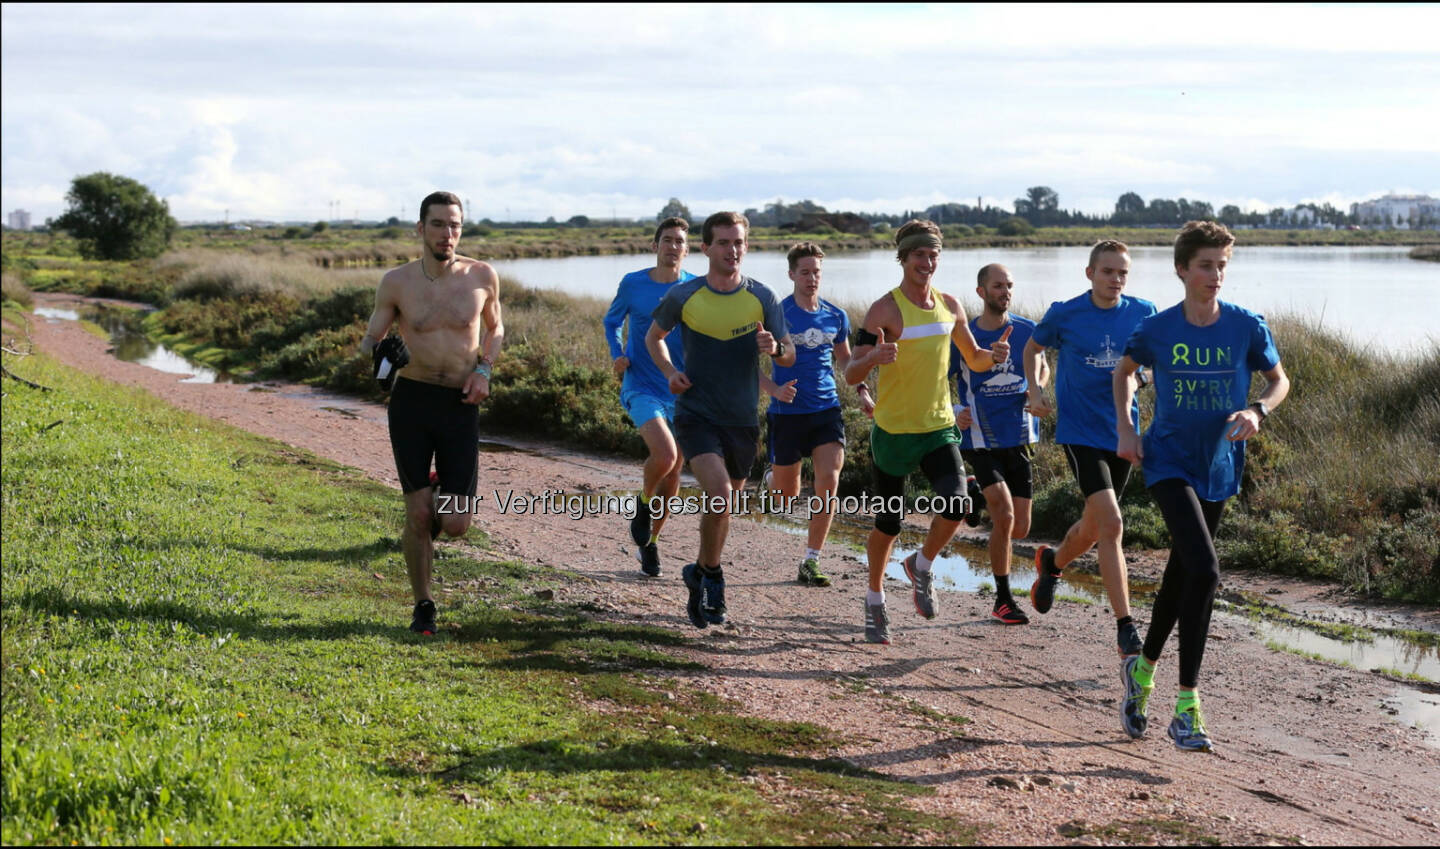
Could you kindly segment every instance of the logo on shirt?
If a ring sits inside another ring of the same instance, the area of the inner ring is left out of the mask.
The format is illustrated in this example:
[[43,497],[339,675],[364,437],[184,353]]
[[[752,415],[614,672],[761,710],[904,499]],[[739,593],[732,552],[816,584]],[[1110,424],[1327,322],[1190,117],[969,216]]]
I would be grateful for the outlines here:
[[833,344],[837,334],[833,332],[828,332],[816,327],[812,327],[798,335],[792,335],[792,339],[796,345],[810,349],[814,349]]
[[1025,382],[1023,375],[1017,375],[1012,360],[1008,357],[1004,362],[996,364],[993,370],[993,376],[981,383],[977,390],[980,394],[993,395],[1012,394],[1019,391],[1018,385]]
[[1092,355],[1085,357],[1084,362],[1089,366],[1111,371],[1120,363],[1121,353],[1115,346],[1108,334],[1104,337],[1102,351],[1098,355]]

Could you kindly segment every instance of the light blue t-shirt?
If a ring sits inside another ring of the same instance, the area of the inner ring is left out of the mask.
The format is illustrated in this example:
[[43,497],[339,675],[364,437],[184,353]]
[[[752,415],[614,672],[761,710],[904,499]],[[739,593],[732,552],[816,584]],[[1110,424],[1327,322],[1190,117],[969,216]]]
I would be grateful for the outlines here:
[[[645,344],[645,338],[651,324],[653,311],[672,286],[692,279],[696,276],[681,269],[679,280],[671,283],[657,283],[650,278],[650,269],[644,269],[624,275],[603,321],[604,329],[612,360],[624,355],[631,361],[622,378],[621,393],[632,390],[664,398],[671,398],[668,382],[653,361]],[[678,335],[671,335],[665,340],[671,358],[677,369],[684,371],[683,349]],[[628,335],[622,348],[621,329],[628,319],[629,324]]]
[[[1122,295],[1117,305],[1109,309],[1100,309],[1093,302],[1089,291],[1067,301],[1053,303],[1033,332],[1033,338],[1039,345],[1058,349],[1056,392],[1058,415],[1055,441],[1059,444],[1082,445],[1113,452],[1117,442],[1112,383],[1112,374],[1122,355],[1123,347],[1141,320],[1157,312],[1151,301]],[[1138,425],[1138,400],[1131,407],[1131,420]]]
[[771,414],[803,414],[819,412],[840,406],[834,375],[833,351],[836,340],[846,341],[850,333],[850,321],[845,311],[821,298],[818,309],[812,312],[800,307],[791,294],[781,301],[790,336],[795,346],[796,360],[794,366],[784,367],[775,364],[771,378],[780,385],[796,379],[796,396],[790,404],[772,398],[767,412]]
[[1269,328],[1262,316],[1222,300],[1220,317],[1210,326],[1198,327],[1186,321],[1181,303],[1142,321],[1126,344],[1124,353],[1140,365],[1153,368],[1156,392],[1155,417],[1144,437],[1142,466],[1147,486],[1174,477],[1188,482],[1202,500],[1220,501],[1238,494],[1243,468],[1246,442],[1226,440],[1229,415],[1246,407],[1252,372],[1272,370],[1281,361]]
[[[973,373],[952,341],[950,373],[956,377],[962,405],[969,407],[972,424],[962,431],[961,450],[987,450],[1019,446],[1039,441],[1038,423],[1025,409],[1028,385],[1020,355],[1036,328],[1035,321],[1012,314],[1008,326],[1013,328],[1007,341],[1011,351],[1009,358],[992,369]],[[992,331],[980,328],[978,316],[968,324],[979,348],[987,349],[1003,335],[1005,327]]]

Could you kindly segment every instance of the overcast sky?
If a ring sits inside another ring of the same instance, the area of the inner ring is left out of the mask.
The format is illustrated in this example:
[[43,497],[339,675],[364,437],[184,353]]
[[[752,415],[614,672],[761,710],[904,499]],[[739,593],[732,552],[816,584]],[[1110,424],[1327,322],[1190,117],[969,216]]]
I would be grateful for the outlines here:
[[1031,185],[1052,186],[1064,207],[1107,213],[1125,191],[1265,209],[1309,201],[1344,205],[1391,191],[1440,193],[1440,6],[755,6],[698,3],[632,6],[258,6],[4,5],[3,11],[3,124],[0,131],[0,207],[27,208],[38,222],[61,211],[71,178],[102,169],[136,178],[164,197],[180,220],[292,219],[413,217],[423,194],[440,187],[471,200],[470,218],[651,216],[673,195],[697,214],[807,197],[833,209],[897,212],[948,200],[1009,205]]

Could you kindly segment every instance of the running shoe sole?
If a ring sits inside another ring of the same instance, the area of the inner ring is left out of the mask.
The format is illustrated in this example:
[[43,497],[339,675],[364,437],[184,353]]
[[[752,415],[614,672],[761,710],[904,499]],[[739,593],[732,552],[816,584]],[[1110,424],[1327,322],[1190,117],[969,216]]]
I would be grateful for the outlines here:
[[868,601],[864,603],[865,613],[865,638],[868,643],[888,645],[891,643],[888,626],[888,614],[884,603],[871,605]]
[[636,502],[635,515],[632,519],[630,525],[631,537],[636,546],[642,548],[649,542],[651,533],[651,517],[648,502],[641,496],[636,496]]
[[1132,622],[1121,629],[1117,634],[1117,649],[1122,658],[1140,655],[1143,648],[1143,642],[1138,633],[1138,629]]
[[691,563],[682,568],[681,578],[689,593],[687,604],[687,615],[691,624],[700,629],[706,629],[709,624],[702,612],[701,607],[703,592],[697,564]]
[[712,625],[722,626],[727,623],[724,595],[724,583],[723,579],[718,580],[701,577],[702,591],[701,611],[707,622]]
[[925,572],[923,582],[920,577],[920,573],[913,566],[919,552],[912,554],[901,563],[907,578],[912,582],[912,599],[918,614],[927,620],[936,618],[936,607],[933,586],[933,575],[930,571]]
[[636,557],[639,562],[642,573],[649,577],[660,577],[662,572],[658,555],[658,550],[655,544],[648,544],[637,550]]
[[1147,714],[1149,691],[1141,686],[1134,678],[1134,671],[1139,662],[1139,654],[1126,658],[1122,664],[1122,684],[1125,693],[1121,707],[1121,718],[1122,728],[1132,739],[1138,739],[1144,736],[1148,728],[1148,718]]
[[1055,588],[1060,576],[1050,574],[1045,564],[1044,553],[1051,550],[1049,546],[1043,545],[1036,550],[1035,559],[1037,577],[1030,590],[1030,596],[1032,605],[1037,612],[1042,614],[1048,613],[1053,605]]

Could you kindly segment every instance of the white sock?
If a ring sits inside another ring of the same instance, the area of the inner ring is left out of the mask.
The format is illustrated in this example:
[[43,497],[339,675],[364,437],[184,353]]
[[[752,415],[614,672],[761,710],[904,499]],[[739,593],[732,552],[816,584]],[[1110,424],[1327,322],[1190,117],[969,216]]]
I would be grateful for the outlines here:
[[879,591],[871,591],[867,589],[867,604],[873,605],[885,603],[885,594],[883,590]]
[[931,559],[925,557],[922,550],[916,552],[915,568],[917,572],[928,572],[931,568],[932,563]]
[[814,559],[818,561],[821,555],[821,551],[817,549],[807,548],[806,551],[806,559]]

